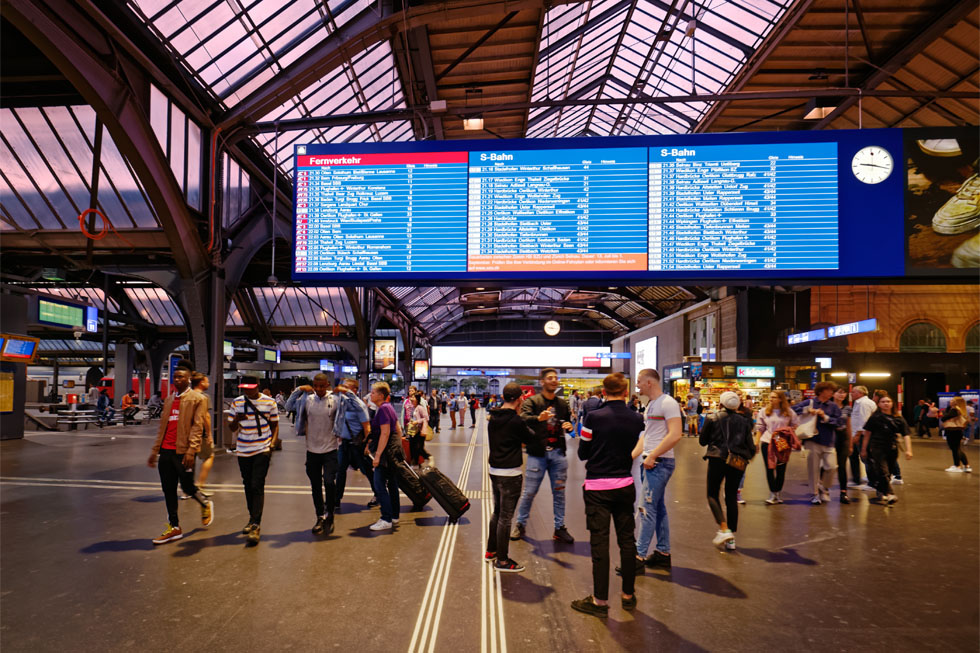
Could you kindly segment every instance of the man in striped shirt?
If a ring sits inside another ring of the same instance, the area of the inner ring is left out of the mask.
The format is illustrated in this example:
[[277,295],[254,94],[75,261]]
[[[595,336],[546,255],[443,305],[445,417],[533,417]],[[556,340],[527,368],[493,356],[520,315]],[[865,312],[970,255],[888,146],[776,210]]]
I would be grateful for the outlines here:
[[258,392],[258,378],[254,376],[244,376],[239,386],[244,392],[232,403],[232,414],[228,416],[230,429],[237,434],[237,453],[249,514],[249,522],[242,531],[248,538],[249,544],[257,544],[260,536],[260,525],[264,504],[264,488],[271,458],[271,453],[278,438],[278,408],[274,399]]

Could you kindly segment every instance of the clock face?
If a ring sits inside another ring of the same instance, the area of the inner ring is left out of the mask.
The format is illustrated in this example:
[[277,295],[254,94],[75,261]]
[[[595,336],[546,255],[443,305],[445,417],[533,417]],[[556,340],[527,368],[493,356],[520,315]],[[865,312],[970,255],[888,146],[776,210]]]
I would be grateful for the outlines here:
[[858,180],[867,184],[877,184],[888,178],[892,171],[894,164],[892,157],[887,150],[879,146],[868,146],[859,150],[854,156],[851,164],[853,173]]
[[553,336],[558,334],[560,330],[560,326],[558,322],[553,320],[549,320],[549,321],[545,323],[544,328],[545,333],[550,336]]

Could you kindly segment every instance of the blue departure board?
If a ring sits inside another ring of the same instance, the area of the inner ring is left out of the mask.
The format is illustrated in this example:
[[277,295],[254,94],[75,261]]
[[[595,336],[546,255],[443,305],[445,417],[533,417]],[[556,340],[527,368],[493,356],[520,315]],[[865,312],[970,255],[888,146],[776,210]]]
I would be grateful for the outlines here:
[[296,172],[295,273],[365,273],[466,272],[466,222],[460,219],[466,210],[467,154],[454,152],[406,154],[355,154],[339,156],[302,155],[297,157]]
[[838,269],[838,191],[836,143],[807,143],[801,144],[732,145],[651,148],[649,167],[649,245],[651,270],[773,270]]
[[605,149],[581,149],[469,152],[468,271],[538,271],[563,267],[579,270],[646,270],[647,248],[642,238],[623,238],[624,234],[643,235],[647,227],[647,148],[609,148]]
[[843,131],[723,134],[402,143],[308,144],[295,146],[295,243],[293,277],[298,281],[415,283],[422,282],[588,280],[616,282],[715,281],[901,277],[905,272],[903,193],[906,175],[897,168],[879,184],[864,183],[852,173],[852,158],[871,145],[889,151],[895,161],[903,160],[902,130]]

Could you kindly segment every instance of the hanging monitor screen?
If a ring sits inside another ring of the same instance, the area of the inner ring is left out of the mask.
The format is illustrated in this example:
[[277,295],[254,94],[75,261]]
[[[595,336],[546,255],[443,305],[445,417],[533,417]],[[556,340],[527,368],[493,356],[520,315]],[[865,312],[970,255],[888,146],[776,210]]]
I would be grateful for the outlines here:
[[[342,145],[298,145],[295,151],[295,221],[294,278],[300,281],[359,279],[395,280],[578,279],[736,279],[856,277],[896,277],[904,275],[902,173],[880,170],[876,152],[902,160],[902,130],[835,131],[523,140],[472,141]],[[864,164],[876,166],[873,180],[865,174]]]

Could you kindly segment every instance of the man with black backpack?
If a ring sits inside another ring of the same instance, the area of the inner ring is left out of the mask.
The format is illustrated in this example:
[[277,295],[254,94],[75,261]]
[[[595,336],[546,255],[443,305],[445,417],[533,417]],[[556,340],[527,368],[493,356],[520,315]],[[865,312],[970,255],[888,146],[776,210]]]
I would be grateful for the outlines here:
[[236,451],[243,482],[250,521],[241,532],[247,536],[250,545],[258,544],[260,536],[260,525],[264,504],[264,488],[274,445],[278,439],[279,421],[277,404],[273,398],[262,394],[258,390],[258,377],[245,375],[238,386],[245,392],[232,402],[232,414],[228,416],[229,428],[237,434]]

